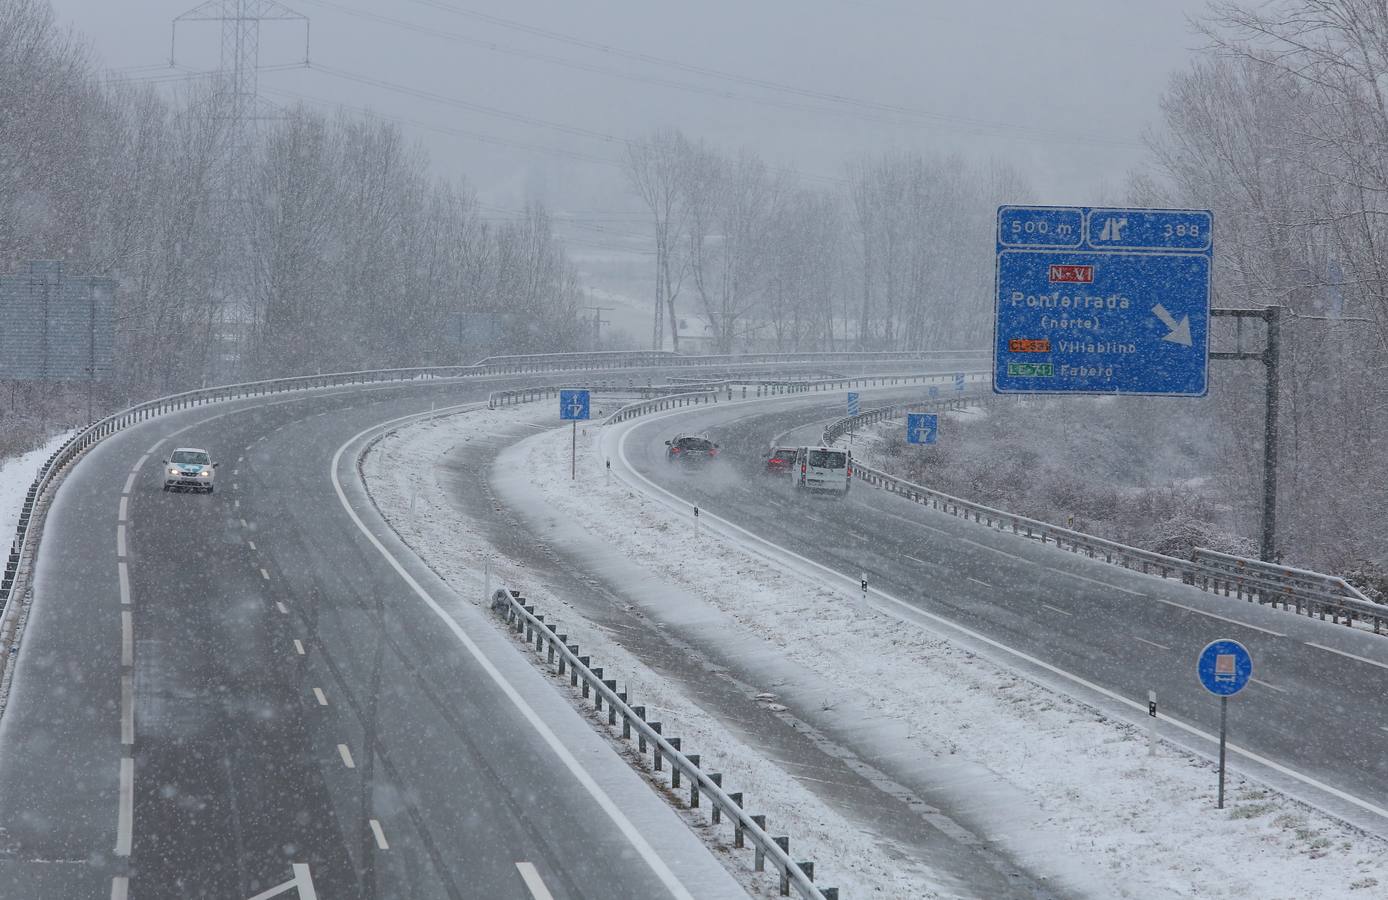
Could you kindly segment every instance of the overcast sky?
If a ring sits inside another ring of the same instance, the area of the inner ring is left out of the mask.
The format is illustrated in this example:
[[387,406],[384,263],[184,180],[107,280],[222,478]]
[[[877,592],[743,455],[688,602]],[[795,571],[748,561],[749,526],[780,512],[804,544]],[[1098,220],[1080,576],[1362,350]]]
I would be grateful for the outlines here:
[[[843,175],[846,162],[865,154],[914,149],[1009,162],[1029,177],[1041,201],[1075,205],[1120,200],[1126,173],[1143,162],[1141,135],[1158,117],[1158,99],[1171,73],[1186,65],[1199,42],[1185,18],[1202,10],[1204,0],[1068,0],[1043,4],[1022,0],[946,4],[915,0],[702,0],[680,3],[651,0],[293,0],[285,5],[311,19],[311,67],[264,71],[259,81],[269,100],[293,104],[293,96],[364,107],[414,123],[405,127],[426,144],[441,172],[467,177],[488,204],[518,206],[528,194],[596,216],[633,207],[611,162],[621,156],[620,140],[672,125],[725,148],[754,148],[775,165],[796,168],[814,185]],[[198,4],[185,0],[52,0],[59,14],[89,38],[104,63],[114,69],[168,63],[171,19]],[[217,24],[191,23],[178,28],[177,62],[206,70],[217,66]],[[260,64],[268,68],[303,60],[301,23],[265,23]]]

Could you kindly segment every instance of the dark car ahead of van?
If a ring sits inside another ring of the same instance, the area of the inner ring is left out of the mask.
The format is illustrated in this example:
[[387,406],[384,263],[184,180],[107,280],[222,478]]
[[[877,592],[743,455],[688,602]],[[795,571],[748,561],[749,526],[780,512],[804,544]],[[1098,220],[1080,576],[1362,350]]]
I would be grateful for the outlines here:
[[719,447],[704,435],[679,435],[674,438],[666,441],[667,449],[667,462],[672,464],[677,463],[695,465],[705,464],[717,458]]

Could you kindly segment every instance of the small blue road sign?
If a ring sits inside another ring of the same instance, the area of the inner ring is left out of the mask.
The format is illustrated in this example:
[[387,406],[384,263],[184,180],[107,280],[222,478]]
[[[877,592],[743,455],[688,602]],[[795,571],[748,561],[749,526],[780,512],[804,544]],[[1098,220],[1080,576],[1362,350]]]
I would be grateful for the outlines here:
[[859,394],[855,392],[849,392],[847,395],[847,408],[849,416],[856,416],[860,414],[860,409]]
[[956,373],[954,376],[954,386],[956,391],[963,392],[965,388],[965,377],[963,373]]
[[1251,657],[1246,648],[1235,640],[1221,639],[1210,643],[1201,651],[1197,664],[1197,671],[1201,682],[1208,691],[1219,696],[1226,697],[1238,693],[1251,678],[1253,669]]
[[560,391],[560,420],[588,420],[590,416],[590,391],[585,389],[565,389]]
[[907,442],[911,444],[936,444],[938,436],[938,416],[934,414],[907,414]]
[[998,210],[994,352],[994,390],[999,393],[1070,393],[1203,396],[1207,391],[1208,333],[1212,263],[1212,214],[1209,210],[1002,206]]
[[931,385],[928,389],[928,395],[932,398],[937,398],[939,395],[939,388],[935,385]]

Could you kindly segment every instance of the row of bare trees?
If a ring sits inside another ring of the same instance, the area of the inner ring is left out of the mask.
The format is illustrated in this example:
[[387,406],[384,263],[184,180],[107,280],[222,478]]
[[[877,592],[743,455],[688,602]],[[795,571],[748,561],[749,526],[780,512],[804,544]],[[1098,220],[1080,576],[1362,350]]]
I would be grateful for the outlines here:
[[197,80],[171,100],[152,87],[103,78],[82,43],[58,24],[47,0],[0,0],[0,272],[12,271],[27,258],[63,259],[69,272],[117,277],[117,376],[107,399],[111,402],[215,381],[364,367],[451,363],[490,353],[573,350],[580,297],[574,273],[541,208],[500,226],[485,222],[469,188],[435,179],[426,157],[393,126],[357,117],[327,117],[302,108],[267,111],[250,141],[235,134],[219,83]]
[[[1164,129],[1152,137],[1156,169],[1134,179],[1132,194],[1140,204],[1212,207],[1216,218],[1216,303],[1238,307],[1278,305],[1287,309],[1282,390],[1279,545],[1292,559],[1340,569],[1383,556],[1379,536],[1388,524],[1388,482],[1384,478],[1388,400],[1384,351],[1388,334],[1388,16],[1382,0],[1280,0],[1271,4],[1217,3],[1202,26],[1211,50],[1174,78],[1163,101]],[[1255,535],[1260,514],[1261,366],[1216,364],[1210,402],[1223,434],[1221,482],[1228,484],[1242,533]]]
[[977,345],[986,333],[990,314],[993,208],[1000,202],[1023,202],[1030,193],[1020,177],[1004,167],[974,168],[957,159],[898,153],[858,163],[839,189],[807,189],[793,173],[775,171],[750,150],[729,156],[669,128],[628,144],[627,181],[651,214],[655,247],[654,344],[679,348],[681,310],[707,324],[715,350],[887,349]]

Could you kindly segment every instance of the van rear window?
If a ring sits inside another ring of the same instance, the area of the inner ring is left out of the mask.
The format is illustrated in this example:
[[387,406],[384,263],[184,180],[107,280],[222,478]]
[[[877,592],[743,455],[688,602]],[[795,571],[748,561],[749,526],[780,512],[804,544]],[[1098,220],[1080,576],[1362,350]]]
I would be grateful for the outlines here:
[[808,465],[813,467],[837,469],[846,467],[846,453],[838,451],[810,450],[808,456]]

